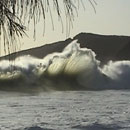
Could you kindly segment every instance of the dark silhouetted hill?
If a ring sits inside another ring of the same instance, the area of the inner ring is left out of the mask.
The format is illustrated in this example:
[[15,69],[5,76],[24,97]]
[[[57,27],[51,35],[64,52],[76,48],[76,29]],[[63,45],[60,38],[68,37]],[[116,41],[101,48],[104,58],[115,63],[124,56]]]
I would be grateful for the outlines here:
[[78,39],[78,43],[79,41],[81,47],[86,47],[93,50],[96,54],[97,56],[95,57],[103,63],[105,63],[110,60],[116,61],[117,60],[130,60],[130,37],[128,36],[124,36],[106,35],[102,35],[87,33],[81,33],[77,35],[72,39],[70,38],[64,41],[60,41],[55,43],[44,45],[40,47],[30,49],[18,52],[19,53],[14,53],[10,55],[2,57],[0,59],[9,59],[11,60],[19,56],[27,55],[31,55],[38,58],[42,58],[46,56],[48,54],[54,52],[61,52],[65,46],[66,46],[72,41],[75,39]]
[[110,60],[116,61],[117,60],[130,60],[130,37],[128,36],[123,36],[107,35],[100,35],[88,33],[81,33],[74,37],[74,39],[78,39],[78,42],[81,43],[81,47],[86,47],[92,49],[97,55],[97,59],[103,62],[106,62]]

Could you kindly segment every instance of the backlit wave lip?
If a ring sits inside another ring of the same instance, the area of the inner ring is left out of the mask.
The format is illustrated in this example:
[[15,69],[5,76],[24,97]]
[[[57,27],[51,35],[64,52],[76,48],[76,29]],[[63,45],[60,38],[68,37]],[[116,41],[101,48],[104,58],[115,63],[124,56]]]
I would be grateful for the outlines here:
[[129,87],[130,81],[129,79],[130,75],[130,61],[117,61],[115,62],[109,61],[109,63],[105,65],[101,68],[100,65],[100,61],[96,60],[95,56],[97,55],[90,49],[86,48],[80,48],[79,43],[78,45],[77,40],[75,40],[72,42],[66,47],[64,49],[61,53],[56,53],[56,52],[48,55],[42,59],[39,59],[28,55],[20,57],[17,58],[13,61],[4,60],[0,61],[0,90],[9,91],[33,92],[39,91],[43,91],[62,90],[62,91],[69,90],[94,90],[115,89],[130,89],[130,85]]

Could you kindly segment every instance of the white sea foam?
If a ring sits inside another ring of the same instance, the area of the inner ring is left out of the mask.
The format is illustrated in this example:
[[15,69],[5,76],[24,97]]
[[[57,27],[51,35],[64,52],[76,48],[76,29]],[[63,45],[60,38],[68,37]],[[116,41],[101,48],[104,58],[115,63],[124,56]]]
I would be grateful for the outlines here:
[[0,89],[5,90],[7,88],[11,90],[15,89],[16,90],[20,90],[28,88],[31,90],[32,88],[35,89],[39,88],[45,90],[51,89],[62,90],[82,90],[80,89],[89,90],[114,89],[129,89],[130,79],[129,81],[130,73],[130,61],[121,61],[113,62],[111,61],[102,68],[100,66],[100,61],[96,60],[95,56],[97,55],[90,49],[84,48],[80,48],[80,44],[77,43],[77,40],[75,40],[66,47],[65,48],[62,53],[57,53],[57,52],[47,55],[45,58],[41,59],[36,58],[28,55],[29,56],[24,56],[16,58],[15,61],[10,61],[6,60],[0,61]]
[[113,80],[112,84],[111,82],[111,87],[117,89],[127,89],[125,88],[129,89],[130,87],[130,61],[118,61],[114,62],[110,61],[108,64],[103,67],[102,72],[106,74],[109,78]]

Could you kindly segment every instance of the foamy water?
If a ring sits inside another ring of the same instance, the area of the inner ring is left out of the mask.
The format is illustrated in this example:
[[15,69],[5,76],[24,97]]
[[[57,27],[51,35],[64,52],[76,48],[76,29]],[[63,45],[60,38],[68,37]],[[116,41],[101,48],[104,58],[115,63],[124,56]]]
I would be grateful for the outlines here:
[[16,61],[10,61],[6,60],[0,61],[0,89],[2,90],[17,91],[37,91],[41,90],[45,91],[52,90],[93,90],[114,89],[129,89],[130,87],[130,79],[129,81],[130,73],[130,61],[120,61],[114,62],[110,61],[105,65],[101,68],[100,65],[100,61],[99,61],[95,58],[96,54],[90,49],[84,48],[80,48],[80,46],[77,42],[76,40],[71,43],[60,53],[53,53],[46,56],[45,58],[41,59],[35,58],[28,55],[28,56],[19,57],[14,60]]
[[0,92],[0,129],[3,130],[130,130],[130,91],[116,91],[110,90],[108,91],[73,91],[47,92],[43,92],[38,95],[32,94],[14,93]]

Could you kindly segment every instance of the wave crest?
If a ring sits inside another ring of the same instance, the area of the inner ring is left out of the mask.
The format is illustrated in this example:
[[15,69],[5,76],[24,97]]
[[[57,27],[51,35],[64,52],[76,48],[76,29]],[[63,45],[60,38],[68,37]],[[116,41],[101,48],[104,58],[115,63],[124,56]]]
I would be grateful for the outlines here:
[[76,39],[66,47],[65,48],[61,53],[56,53],[56,52],[48,55],[44,58],[43,59],[39,59],[28,55],[29,56],[24,56],[16,58],[14,61],[10,61],[6,60],[0,61],[0,89],[2,90],[17,91],[36,91],[47,90],[93,90],[114,89],[129,89],[130,79],[129,81],[130,71],[130,61],[120,61],[114,62],[110,61],[109,63],[105,65],[101,68],[100,65],[100,60],[99,62],[96,58],[95,59],[96,55],[91,49],[85,48],[80,48],[79,42],[78,44]]

